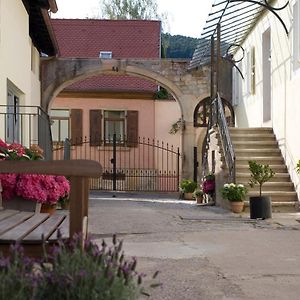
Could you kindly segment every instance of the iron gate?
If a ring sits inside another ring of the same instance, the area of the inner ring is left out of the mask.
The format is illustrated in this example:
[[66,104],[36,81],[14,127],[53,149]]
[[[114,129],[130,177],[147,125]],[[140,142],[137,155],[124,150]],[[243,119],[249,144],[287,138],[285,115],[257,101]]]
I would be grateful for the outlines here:
[[111,139],[101,140],[97,139],[95,144],[95,139],[90,141],[86,137],[84,140],[73,142],[67,139],[63,144],[57,144],[53,150],[53,160],[72,159],[89,159],[98,161],[103,166],[103,173],[99,178],[91,179],[90,184],[90,189],[101,190],[136,191],[171,192],[178,191],[179,187],[180,161],[180,150],[166,143],[144,138],[140,138],[136,141],[132,142],[118,138],[115,134]]

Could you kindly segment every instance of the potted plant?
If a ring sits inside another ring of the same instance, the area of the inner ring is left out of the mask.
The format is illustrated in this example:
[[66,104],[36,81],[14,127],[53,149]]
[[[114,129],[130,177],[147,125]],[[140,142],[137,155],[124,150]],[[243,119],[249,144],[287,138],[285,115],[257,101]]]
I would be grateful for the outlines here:
[[197,183],[194,181],[190,179],[183,179],[180,184],[180,187],[184,194],[184,198],[187,200],[192,200],[193,198],[193,193],[197,187]]
[[213,173],[209,173],[209,174],[205,176],[202,185],[202,189],[204,193],[210,195],[208,196],[212,197],[215,191],[215,175]]
[[276,173],[271,169],[269,165],[260,164],[255,161],[249,161],[249,166],[251,177],[249,183],[250,187],[254,187],[257,183],[259,186],[259,196],[252,196],[249,198],[250,206],[250,218],[253,219],[261,218],[264,219],[272,217],[272,212],[271,201],[270,197],[266,196],[262,196],[262,188],[263,184],[271,179]]
[[[63,176],[42,175],[32,174],[0,174],[0,181],[2,189],[3,205],[6,209],[17,209],[27,211],[45,212],[45,209],[50,209],[49,213],[53,212],[59,199],[62,198],[68,197],[70,190],[70,185],[67,179]],[[0,165],[2,160],[43,160],[43,150],[37,145],[32,145],[29,149],[17,143],[9,144],[0,139]]]
[[246,187],[244,185],[240,184],[230,183],[226,183],[221,190],[221,193],[224,199],[227,199],[230,203],[232,212],[236,213],[240,213],[243,211],[244,205],[244,199],[246,195],[247,191]]
[[200,189],[196,189],[193,194],[193,195],[196,200],[197,204],[202,204],[203,202],[204,192]]

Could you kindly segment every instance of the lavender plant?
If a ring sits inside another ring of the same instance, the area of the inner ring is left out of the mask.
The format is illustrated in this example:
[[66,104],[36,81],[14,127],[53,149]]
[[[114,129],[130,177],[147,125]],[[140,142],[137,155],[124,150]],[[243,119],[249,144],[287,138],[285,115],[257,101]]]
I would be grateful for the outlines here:
[[[81,248],[81,236],[73,236],[75,237],[67,242],[59,240],[58,245],[52,248],[50,252],[45,252],[41,260],[33,260],[24,256],[21,248],[17,246],[12,247],[10,257],[0,256],[0,299],[42,299],[47,300],[70,299],[81,300],[86,299],[121,300],[136,299],[142,294],[148,295],[144,281],[145,275],[139,274],[136,270],[137,262],[136,257],[126,261],[122,248],[122,241],[117,240],[116,236],[113,237],[113,243],[110,248],[103,240],[101,247],[99,247],[94,243],[89,240],[85,241],[84,249]],[[157,287],[159,284],[152,281],[149,283],[149,287]],[[155,279],[157,271],[153,276]]]

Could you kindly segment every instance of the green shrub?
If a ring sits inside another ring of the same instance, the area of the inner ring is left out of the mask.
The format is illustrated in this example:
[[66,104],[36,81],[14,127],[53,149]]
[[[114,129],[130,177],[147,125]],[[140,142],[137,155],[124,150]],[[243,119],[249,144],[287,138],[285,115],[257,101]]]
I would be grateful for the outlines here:
[[246,195],[247,191],[247,190],[244,185],[240,184],[230,183],[226,183],[221,190],[221,193],[223,198],[229,200],[227,201],[236,202],[243,201]]
[[193,193],[197,187],[197,183],[195,181],[188,179],[183,179],[180,184],[180,187],[184,193]]
[[251,175],[251,177],[249,183],[250,187],[254,187],[255,184],[259,184],[259,194],[261,198],[262,192],[262,185],[273,177],[274,177],[275,173],[270,167],[269,165],[258,164],[256,161],[249,161],[249,167]]
[[296,170],[299,175],[300,173],[300,161],[299,159],[296,166]]
[[[142,283],[144,275],[136,273],[136,268],[137,262],[135,258],[129,260],[125,260],[122,250],[122,241],[118,241],[114,235],[113,239],[113,243],[112,247],[108,247],[103,240],[101,248],[87,239],[85,243],[83,251],[81,245],[81,238],[77,236],[65,243],[61,241],[47,253],[45,252],[42,260],[30,259],[24,256],[21,246],[12,246],[10,257],[0,256],[0,299],[20,300],[35,299],[51,300],[70,299],[74,300],[99,299],[107,300],[136,299],[142,294],[146,294],[144,285]],[[159,285],[155,283],[149,286],[154,287]]]

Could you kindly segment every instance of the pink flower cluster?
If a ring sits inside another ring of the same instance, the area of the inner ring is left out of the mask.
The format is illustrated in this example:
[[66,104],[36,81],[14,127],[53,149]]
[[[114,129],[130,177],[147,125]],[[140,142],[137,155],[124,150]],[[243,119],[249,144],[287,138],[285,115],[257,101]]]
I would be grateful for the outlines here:
[[214,192],[215,188],[215,181],[213,180],[208,179],[204,181],[202,185],[203,192],[206,194],[212,194]]
[[63,198],[69,195],[70,190],[70,186],[68,180],[62,176],[42,175],[28,174],[18,175],[18,179],[16,183],[16,187],[15,191],[16,195],[31,200],[36,200],[37,202],[51,204],[56,204],[60,198]]
[[[25,199],[33,200],[41,203],[56,204],[60,198],[68,197],[70,190],[70,185],[68,180],[63,176],[42,175],[32,174],[0,174],[0,181],[3,189],[2,194],[4,200],[9,200],[15,196],[19,196]],[[42,150],[37,145],[33,145],[30,149],[28,149],[17,143],[11,144],[6,143],[0,139],[0,160],[19,160],[23,159],[32,160],[37,160],[42,158]]]

